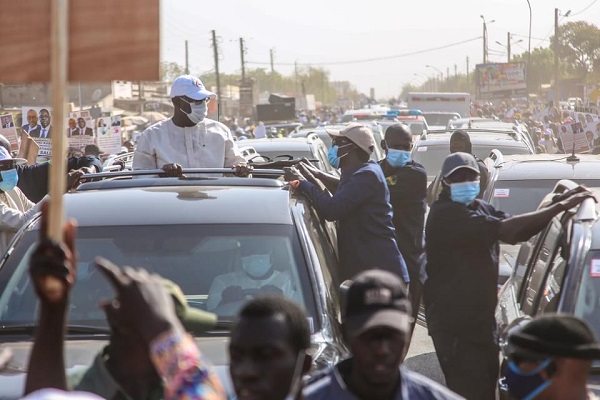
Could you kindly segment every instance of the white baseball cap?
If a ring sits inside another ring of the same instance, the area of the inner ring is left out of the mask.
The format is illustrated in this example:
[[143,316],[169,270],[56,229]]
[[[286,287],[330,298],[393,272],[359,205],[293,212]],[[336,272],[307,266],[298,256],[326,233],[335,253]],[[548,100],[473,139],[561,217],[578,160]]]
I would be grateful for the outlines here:
[[197,77],[190,75],[182,75],[175,79],[170,90],[170,97],[186,96],[195,100],[202,100],[208,97],[212,99],[216,97],[215,93],[208,91],[203,84]]
[[67,392],[59,390],[53,389],[42,389],[32,393],[27,396],[22,398],[22,400],[101,400],[102,398],[93,394],[85,392]]
[[18,158],[13,158],[8,151],[7,149],[2,146],[0,146],[0,161],[8,160],[12,160],[18,165],[24,164],[28,163],[26,159]]

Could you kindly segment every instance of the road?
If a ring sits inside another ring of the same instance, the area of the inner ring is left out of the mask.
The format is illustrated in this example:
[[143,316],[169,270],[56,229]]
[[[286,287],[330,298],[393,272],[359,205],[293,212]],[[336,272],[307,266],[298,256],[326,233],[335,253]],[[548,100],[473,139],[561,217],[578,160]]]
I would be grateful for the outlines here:
[[445,383],[443,375],[436,356],[433,344],[425,328],[417,324],[415,329],[409,350],[404,363],[407,366],[412,370],[430,378],[437,382],[443,384]]

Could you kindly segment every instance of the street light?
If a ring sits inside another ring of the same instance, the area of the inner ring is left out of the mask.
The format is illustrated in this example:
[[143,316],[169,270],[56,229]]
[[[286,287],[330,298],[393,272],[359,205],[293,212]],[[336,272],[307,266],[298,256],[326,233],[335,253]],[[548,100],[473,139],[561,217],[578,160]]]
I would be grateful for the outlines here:
[[528,46],[528,64],[527,69],[529,69],[529,66],[531,58],[531,39],[532,19],[532,11],[530,1],[531,0],[527,0],[527,1],[529,8],[529,27]]
[[443,78],[443,72],[435,66],[429,65],[424,66],[427,68],[431,68],[438,72],[439,73],[439,77],[437,78],[437,83],[436,81],[435,77],[434,80],[437,84],[436,84],[435,91],[439,91],[439,87]]
[[[508,55],[507,59],[510,64],[511,58],[511,44],[512,36],[509,31],[508,33],[507,36],[507,45],[505,45],[497,41],[495,43],[503,47],[507,50],[507,55]],[[524,40],[522,40],[521,39],[514,42],[512,43],[520,43]]]
[[496,20],[492,20],[488,22],[487,23],[485,18],[482,14],[480,17],[483,21],[483,64],[487,63],[488,56],[487,33],[487,24],[491,24],[492,23]]

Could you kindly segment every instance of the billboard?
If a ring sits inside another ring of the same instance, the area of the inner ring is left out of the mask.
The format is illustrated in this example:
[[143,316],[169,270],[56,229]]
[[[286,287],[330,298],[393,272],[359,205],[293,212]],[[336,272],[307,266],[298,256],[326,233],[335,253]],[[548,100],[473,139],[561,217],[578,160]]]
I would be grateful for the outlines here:
[[480,99],[495,99],[527,96],[526,71],[526,63],[520,62],[508,63],[480,64],[476,65],[477,77],[477,83]]

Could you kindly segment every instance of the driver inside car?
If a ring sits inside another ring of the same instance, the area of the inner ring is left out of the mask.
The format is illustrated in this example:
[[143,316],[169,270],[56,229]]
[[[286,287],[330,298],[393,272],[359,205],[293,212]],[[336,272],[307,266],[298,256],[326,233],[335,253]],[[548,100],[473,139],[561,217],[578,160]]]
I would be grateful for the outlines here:
[[240,306],[248,300],[260,294],[278,294],[296,301],[296,292],[289,272],[277,270],[274,266],[272,251],[263,248],[243,249],[241,257],[241,270],[217,276],[212,283],[209,292],[207,303],[207,309],[218,314],[235,314]]

